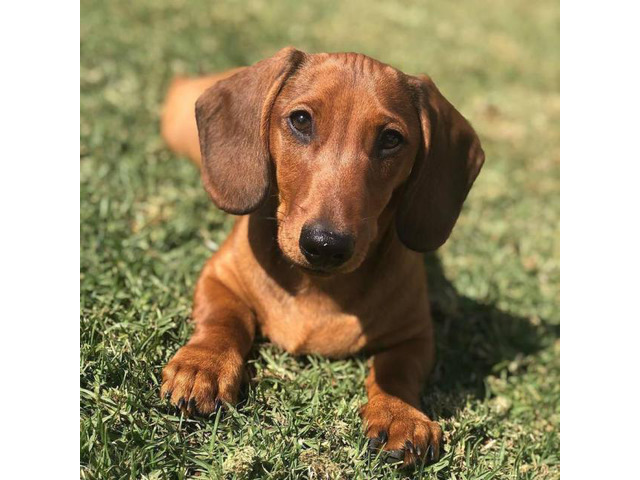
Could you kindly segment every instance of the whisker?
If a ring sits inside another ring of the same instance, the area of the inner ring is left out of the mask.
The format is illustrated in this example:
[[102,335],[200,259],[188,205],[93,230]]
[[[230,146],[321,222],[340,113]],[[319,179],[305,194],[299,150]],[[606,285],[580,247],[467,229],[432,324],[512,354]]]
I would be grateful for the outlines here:
[[290,202],[294,205],[302,210],[306,213],[306,209],[300,205],[294,202]]

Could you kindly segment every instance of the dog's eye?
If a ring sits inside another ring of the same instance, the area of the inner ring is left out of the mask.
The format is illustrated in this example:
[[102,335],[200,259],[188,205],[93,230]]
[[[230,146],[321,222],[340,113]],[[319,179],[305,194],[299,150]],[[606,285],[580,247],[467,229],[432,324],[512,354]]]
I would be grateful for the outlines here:
[[294,130],[300,133],[305,136],[309,136],[311,133],[311,129],[312,123],[310,114],[307,112],[302,110],[298,110],[293,112],[289,117],[290,124]]
[[380,148],[384,151],[392,150],[399,146],[402,143],[403,139],[402,135],[398,132],[394,130],[385,130],[382,134],[380,138]]

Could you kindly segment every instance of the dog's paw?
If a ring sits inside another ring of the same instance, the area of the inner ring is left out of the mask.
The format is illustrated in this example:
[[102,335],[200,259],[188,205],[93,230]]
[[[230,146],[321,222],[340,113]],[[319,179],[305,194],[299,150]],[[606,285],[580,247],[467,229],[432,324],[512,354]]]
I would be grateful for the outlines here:
[[380,395],[375,397],[362,408],[362,415],[366,428],[366,434],[369,439],[369,451],[376,452],[382,449],[381,458],[393,463],[402,461],[405,466],[422,461],[429,463],[437,461],[440,456],[443,440],[442,430],[439,424],[430,420],[424,413],[402,401],[396,398]]
[[214,350],[206,347],[186,345],[180,349],[165,367],[162,374],[161,398],[166,398],[184,414],[189,415],[197,412],[201,414],[208,414],[216,411],[224,402],[234,404],[243,379],[243,360],[240,354],[230,349],[226,350]]

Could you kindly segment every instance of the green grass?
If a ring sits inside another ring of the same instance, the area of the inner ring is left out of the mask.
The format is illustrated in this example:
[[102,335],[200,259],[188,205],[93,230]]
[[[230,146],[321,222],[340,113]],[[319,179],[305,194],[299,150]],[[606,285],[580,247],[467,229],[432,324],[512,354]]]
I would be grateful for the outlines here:
[[[81,478],[433,478],[480,479],[559,478],[559,15],[557,2],[531,0],[350,2],[250,1],[114,0],[82,2],[81,62]],[[427,257],[437,326],[439,362],[434,379],[424,390],[424,409],[442,423],[447,441],[444,458],[431,468],[402,471],[367,456],[357,407],[365,400],[363,386],[366,358],[331,361],[314,356],[294,358],[261,339],[250,358],[253,380],[241,406],[218,419],[182,419],[157,397],[161,367],[188,337],[191,295],[200,267],[225,236],[233,220],[212,207],[201,187],[198,173],[188,162],[169,153],[159,135],[158,110],[169,80],[176,73],[208,72],[257,61],[289,43],[308,51],[361,51],[410,73],[429,72],[446,96],[474,123],[488,158],[451,240],[434,256]]]

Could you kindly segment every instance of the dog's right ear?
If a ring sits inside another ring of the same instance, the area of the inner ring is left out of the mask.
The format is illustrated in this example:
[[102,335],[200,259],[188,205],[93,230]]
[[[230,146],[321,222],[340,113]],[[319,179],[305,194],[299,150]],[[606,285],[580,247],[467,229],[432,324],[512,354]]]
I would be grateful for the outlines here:
[[202,178],[205,189],[216,205],[224,211],[234,214],[246,214],[258,208],[268,195],[271,166],[268,140],[270,113],[275,100],[286,80],[304,60],[305,54],[291,47],[280,50],[277,54],[216,83],[199,97],[196,103],[196,118],[202,158]]

